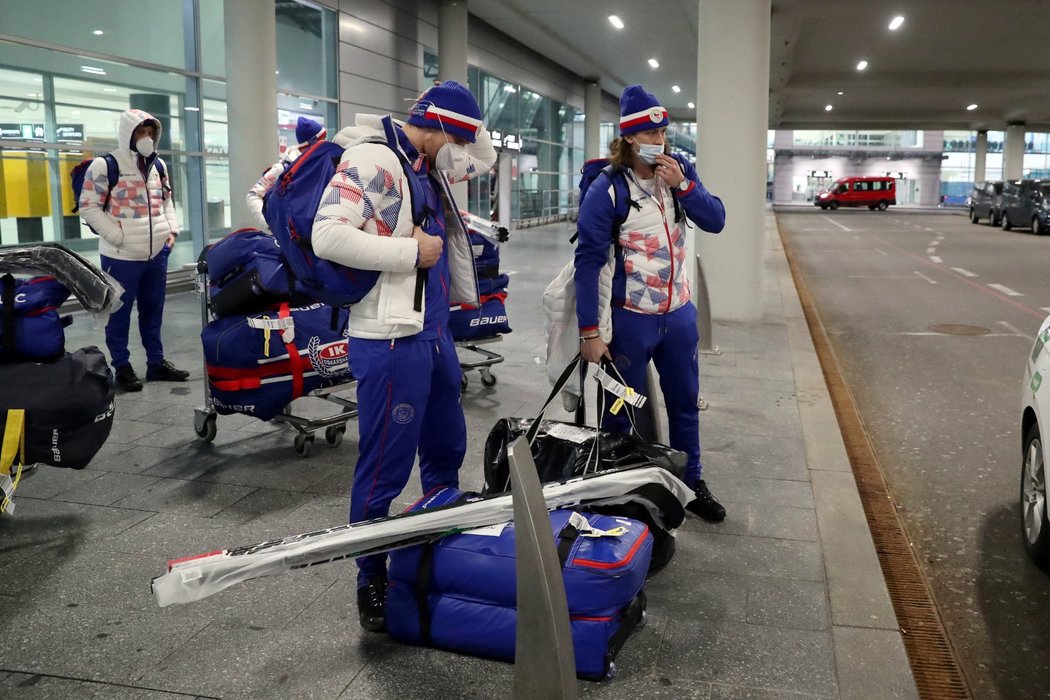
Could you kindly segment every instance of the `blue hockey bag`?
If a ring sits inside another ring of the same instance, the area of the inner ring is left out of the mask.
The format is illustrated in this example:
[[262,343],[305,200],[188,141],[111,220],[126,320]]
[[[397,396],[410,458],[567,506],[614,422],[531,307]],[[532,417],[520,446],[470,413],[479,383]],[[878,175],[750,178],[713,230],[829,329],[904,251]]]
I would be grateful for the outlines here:
[[283,303],[278,310],[243,316],[233,316],[217,319],[206,325],[201,333],[209,390],[219,414],[241,413],[266,421],[276,416],[295,399],[317,389],[347,382],[351,379],[347,354],[347,341],[343,334],[348,316],[347,309],[337,309],[337,323],[333,324],[333,308],[318,304],[297,309]]
[[244,228],[230,233],[221,240],[205,249],[203,256],[206,262],[210,282],[209,287],[210,309],[216,317],[254,313],[288,302],[295,306],[307,304],[311,302],[296,291],[292,273],[285,261],[276,238],[256,229]]
[[466,341],[495,336],[512,332],[507,315],[506,304],[507,293],[506,288],[479,295],[480,306],[461,304],[450,312],[448,324],[454,341]]
[[51,276],[41,276],[28,279],[17,279],[6,273],[0,280],[0,362],[11,362],[31,360],[52,360],[63,356],[65,349],[64,328],[72,322],[72,316],[61,317],[58,310],[70,295],[68,288]]
[[[516,633],[516,565],[514,524],[510,522],[445,537],[437,541],[391,552],[388,576],[387,625],[390,635],[398,640],[508,661],[514,660]],[[653,541],[645,524],[625,518],[558,510],[550,513],[551,533],[562,564],[578,677],[598,681],[609,676],[615,655],[641,618],[645,605],[643,589]],[[445,488],[420,500],[409,512],[454,503],[464,495],[456,489]]]

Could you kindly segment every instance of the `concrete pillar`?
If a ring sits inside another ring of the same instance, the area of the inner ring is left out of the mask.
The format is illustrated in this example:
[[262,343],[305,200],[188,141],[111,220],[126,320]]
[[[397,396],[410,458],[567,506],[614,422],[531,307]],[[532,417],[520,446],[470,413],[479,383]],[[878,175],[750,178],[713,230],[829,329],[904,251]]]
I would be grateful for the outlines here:
[[232,228],[255,225],[246,205],[245,195],[263,172],[278,159],[276,53],[275,13],[271,5],[262,6],[255,0],[224,0],[224,22],[227,102],[229,147],[228,152],[231,218]]
[[1025,148],[1025,123],[1009,123],[1006,128],[1003,152],[1003,180],[1009,180],[1021,179],[1023,169],[1023,159]]
[[985,173],[986,169],[987,143],[988,134],[987,130],[979,130],[977,134],[975,148],[974,173],[974,182],[979,183],[983,182],[987,179]]
[[230,220],[234,229],[254,225],[244,197],[264,171],[277,160],[277,18],[271,5],[261,8],[256,0],[224,0],[224,12],[226,27],[226,99],[229,124],[230,202]]
[[600,83],[595,80],[588,80],[585,87],[585,160],[602,157],[604,149],[600,141],[600,134],[602,103],[602,93]]
[[[467,59],[468,37],[468,0],[440,0],[438,19],[438,45],[439,81],[454,80],[468,87],[468,63]],[[451,186],[452,192],[458,206],[462,209],[468,209],[468,183],[464,182]]]
[[726,229],[718,236],[694,230],[694,251],[700,254],[708,284],[713,318],[733,320],[755,320],[761,316],[762,275],[765,227],[766,153],[768,122],[771,0],[699,0],[697,111],[697,170],[707,189],[722,199],[727,211]]

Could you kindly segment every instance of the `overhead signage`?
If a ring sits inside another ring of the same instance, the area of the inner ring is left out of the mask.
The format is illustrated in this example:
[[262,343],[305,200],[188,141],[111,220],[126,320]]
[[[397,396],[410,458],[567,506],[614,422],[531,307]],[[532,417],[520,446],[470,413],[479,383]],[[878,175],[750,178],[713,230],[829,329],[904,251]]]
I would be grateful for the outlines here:
[[517,135],[513,134],[504,134],[498,131],[490,131],[490,136],[494,148],[512,150],[521,150],[522,144]]

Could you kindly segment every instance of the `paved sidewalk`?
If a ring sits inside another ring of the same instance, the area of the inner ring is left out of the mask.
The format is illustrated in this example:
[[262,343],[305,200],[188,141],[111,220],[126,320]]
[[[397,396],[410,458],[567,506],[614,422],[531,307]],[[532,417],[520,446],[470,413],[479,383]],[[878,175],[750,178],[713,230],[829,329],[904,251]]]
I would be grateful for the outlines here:
[[[79,472],[43,467],[17,491],[18,515],[0,519],[0,698],[169,698],[184,697],[317,698],[508,698],[512,692],[512,665],[404,645],[359,629],[354,601],[354,566],[344,563],[243,584],[198,603],[159,610],[148,585],[168,559],[344,523],[358,432],[351,422],[342,446],[329,449],[320,438],[306,460],[292,452],[293,429],[238,416],[219,418],[215,443],[202,444],[193,433],[193,407],[202,403],[199,300],[187,293],[169,297],[164,334],[170,360],[193,371],[188,384],[147,384],[143,393],[118,395],[117,418],[110,439],[88,469]],[[723,354],[702,357],[701,388],[710,408],[700,415],[706,479],[730,515],[717,526],[691,518],[678,532],[678,552],[670,566],[648,583],[649,623],[630,638],[617,659],[617,678],[603,684],[580,682],[581,698],[914,698],[916,692],[826,389],[770,213],[762,317],[757,323],[715,323],[712,336]],[[481,488],[480,454],[487,432],[498,417],[533,414],[547,394],[540,293],[571,253],[565,224],[516,231],[503,250],[503,271],[512,271],[508,314],[515,332],[490,348],[504,355],[494,387],[483,387],[478,372],[470,372],[463,400],[470,438],[462,479],[464,489]],[[81,314],[68,332],[68,347],[102,343],[102,334]],[[333,405],[307,398],[298,409],[323,416]],[[410,504],[420,493],[415,478],[396,506]],[[132,349],[142,374],[142,352]]]

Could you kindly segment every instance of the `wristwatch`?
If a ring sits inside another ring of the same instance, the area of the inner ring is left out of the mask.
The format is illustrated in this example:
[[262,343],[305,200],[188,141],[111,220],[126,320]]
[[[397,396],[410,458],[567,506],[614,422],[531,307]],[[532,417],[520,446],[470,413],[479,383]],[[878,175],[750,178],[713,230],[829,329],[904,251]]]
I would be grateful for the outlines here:
[[690,184],[690,180],[688,178],[684,178],[681,182],[677,187],[678,191],[685,192],[689,188]]

